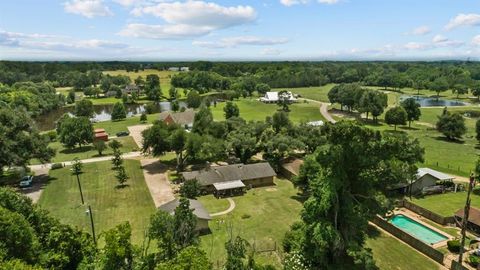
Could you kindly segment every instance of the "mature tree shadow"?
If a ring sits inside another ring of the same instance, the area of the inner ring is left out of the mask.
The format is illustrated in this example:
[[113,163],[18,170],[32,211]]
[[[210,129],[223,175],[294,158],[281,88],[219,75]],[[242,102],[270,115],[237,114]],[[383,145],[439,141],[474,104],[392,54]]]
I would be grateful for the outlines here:
[[438,136],[433,138],[436,139],[436,140],[450,143],[461,144],[465,144],[465,141],[464,140],[460,140],[456,139],[454,140],[446,138],[448,137],[442,136]]
[[386,130],[382,132],[385,132],[383,133],[392,134],[404,134],[407,132],[400,130]]
[[59,152],[63,154],[69,154],[80,153],[87,152],[95,149],[94,148],[94,147],[90,145],[86,146],[85,146],[73,148],[67,148],[60,151]]
[[374,239],[378,237],[380,237],[381,233],[376,227],[372,225],[368,225],[367,229],[367,233],[368,237]]
[[129,184],[118,184],[120,185],[116,185],[115,188],[116,189],[122,189],[126,188],[130,186]]
[[40,175],[34,176],[32,183],[32,186],[25,188],[18,188],[18,191],[23,194],[27,194],[37,192],[44,189],[50,182],[57,180],[57,178],[49,176],[49,175],[42,174]]
[[404,130],[415,131],[420,130],[419,128],[404,126],[400,126],[397,128]]

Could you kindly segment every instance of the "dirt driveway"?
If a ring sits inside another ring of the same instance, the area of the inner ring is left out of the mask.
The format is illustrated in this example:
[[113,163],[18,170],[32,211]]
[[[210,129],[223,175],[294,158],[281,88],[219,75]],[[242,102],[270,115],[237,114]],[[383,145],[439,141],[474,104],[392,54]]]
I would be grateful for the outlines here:
[[147,124],[145,125],[139,125],[129,126],[127,127],[130,133],[130,135],[134,140],[140,149],[142,148],[142,142],[143,138],[141,133],[146,129],[152,126],[151,124]]
[[166,165],[160,163],[159,159],[143,159],[140,160],[144,174],[144,176],[147,186],[154,201],[155,206],[158,207],[163,204],[172,200],[175,199],[173,191],[171,187],[168,179],[166,175],[167,173],[167,169]]

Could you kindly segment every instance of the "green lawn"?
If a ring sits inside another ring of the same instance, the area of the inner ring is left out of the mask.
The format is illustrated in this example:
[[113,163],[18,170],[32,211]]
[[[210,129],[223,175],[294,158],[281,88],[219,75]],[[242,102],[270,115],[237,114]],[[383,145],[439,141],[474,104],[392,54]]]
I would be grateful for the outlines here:
[[373,236],[367,239],[367,247],[372,248],[373,256],[379,269],[386,270],[398,270],[402,269],[415,270],[440,269],[438,264],[409,246],[393,237],[372,227],[371,229]]
[[[121,98],[109,97],[103,97],[97,98],[91,97],[87,97],[88,100],[92,101],[93,105],[101,105],[114,104],[118,102],[122,102],[122,100]],[[145,96],[142,96],[141,98],[136,101],[136,103],[141,104],[152,102],[149,100],[147,100]]]
[[[130,178],[127,182],[128,186],[124,188],[117,188],[117,182],[114,176],[110,161],[84,164],[83,173],[80,177],[84,196],[86,204],[91,206],[94,214],[94,223],[97,236],[103,231],[111,228],[128,220],[132,226],[132,239],[135,244],[142,244],[144,230],[147,228],[150,216],[155,210],[154,204],[144,180],[143,173],[138,160],[125,160],[124,162],[127,173]],[[51,182],[46,187],[39,201],[41,207],[50,211],[52,215],[58,218],[63,222],[76,226],[90,232],[90,222],[86,210],[86,206],[81,205],[76,178],[71,175],[70,167],[50,171]]]
[[[248,121],[255,120],[264,121],[267,116],[272,116],[280,108],[275,104],[266,104],[257,100],[256,98],[241,98],[241,99],[234,101],[239,107],[241,117]],[[319,111],[319,104],[311,102],[304,103],[301,102],[290,105],[290,109],[289,116],[292,121],[296,123],[306,122],[320,120],[324,120]],[[223,121],[225,118],[223,109],[226,103],[222,102],[223,103],[218,103],[216,107],[211,106],[211,110],[215,120],[218,121]]]
[[139,76],[140,76],[145,80],[147,75],[154,74],[158,75],[160,78],[160,82],[162,91],[164,94],[168,94],[168,90],[169,90],[171,85],[170,82],[171,78],[174,74],[179,72],[169,71],[162,71],[154,69],[146,69],[142,71],[140,70],[137,72],[128,72],[125,70],[105,71],[102,73],[107,74],[114,76],[119,75],[124,75],[129,76],[133,84],[135,79]]
[[[299,214],[302,204],[293,198],[297,195],[297,191],[290,181],[275,179],[276,186],[251,189],[245,195],[232,198],[236,204],[236,208],[229,215],[216,217],[209,224],[212,233],[201,237],[201,246],[216,266],[217,260],[222,263],[225,257],[224,243],[229,239],[229,235],[230,229],[234,236],[238,235],[252,243],[256,243],[257,250],[273,246],[275,242],[280,249],[284,235],[294,221],[299,219]],[[216,199],[212,196],[203,196],[198,199],[206,205],[209,211],[216,211],[225,207],[225,200],[220,200]],[[262,253],[257,259],[259,262],[280,265],[278,258]]]
[[147,122],[145,123],[140,122],[140,116],[137,116],[129,117],[123,120],[119,121],[106,121],[98,122],[94,124],[94,128],[104,128],[108,134],[112,134],[113,135],[121,131],[128,131],[128,126],[131,126],[144,124],[153,123],[154,121],[159,119],[159,113],[155,113],[157,114],[153,114],[147,115]]
[[[76,157],[80,159],[85,159],[90,158],[99,157],[98,152],[92,144],[72,149],[65,148],[61,143],[57,141],[49,144],[49,146],[56,150],[56,154],[51,162],[53,163],[73,160]],[[131,136],[121,137],[111,140],[117,140],[122,143],[121,151],[124,153],[135,151],[137,151],[138,147]],[[104,156],[109,155],[113,155],[112,149],[108,148],[102,153]],[[31,164],[39,164],[38,160],[33,160]]]
[[[200,198],[199,199],[202,203],[204,207],[208,210],[209,213],[214,213],[226,210],[229,208],[230,204],[227,199],[221,198],[223,199],[218,199],[216,198],[212,195],[207,195]],[[173,181],[172,177],[170,177],[170,180]],[[179,177],[175,175],[174,177]]]
[[[299,94],[302,96],[301,97],[315,100],[325,102],[329,102],[328,95],[327,95],[331,88],[332,88],[336,85],[334,84],[328,84],[323,86],[317,87],[307,87],[293,88],[289,88],[288,91],[290,91],[295,94]],[[280,88],[278,89],[273,89],[277,91],[284,90],[286,90],[284,88]]]
[[[458,210],[464,207],[466,199],[467,193],[465,192],[459,192],[455,193],[447,193],[443,194],[426,196],[422,198],[413,198],[413,202],[418,205],[438,214],[444,216],[451,216]],[[471,205],[473,207],[480,208],[480,196],[478,195],[472,194]]]

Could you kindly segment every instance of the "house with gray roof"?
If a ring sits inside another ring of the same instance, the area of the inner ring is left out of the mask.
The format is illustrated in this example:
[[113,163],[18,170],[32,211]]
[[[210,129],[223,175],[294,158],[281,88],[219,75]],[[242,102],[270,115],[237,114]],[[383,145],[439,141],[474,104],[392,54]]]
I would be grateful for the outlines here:
[[232,192],[244,190],[246,188],[274,185],[273,181],[276,173],[267,161],[262,163],[248,164],[236,164],[221,166],[210,166],[202,170],[187,172],[182,172],[181,174],[184,181],[197,180],[204,191],[218,195],[225,195]]
[[[196,200],[188,199],[190,204],[190,209],[193,210],[193,214],[197,217],[197,221],[196,230],[199,231],[207,231],[209,230],[208,223],[211,218],[210,214],[208,212],[205,208],[200,202]],[[159,209],[168,213],[172,215],[174,215],[175,209],[179,206],[180,202],[178,198],[159,206]]]
[[159,119],[167,124],[167,125],[172,124],[177,124],[182,126],[186,128],[187,129],[191,129],[193,126],[194,119],[196,112],[192,109],[188,109],[183,112],[179,112],[167,111],[161,112],[159,116]]
[[438,181],[453,181],[454,177],[450,175],[428,168],[418,168],[415,179],[411,183],[407,181],[399,184],[391,188],[391,190],[397,190],[405,194],[410,192],[410,188],[412,194],[420,193],[425,188],[436,186]]

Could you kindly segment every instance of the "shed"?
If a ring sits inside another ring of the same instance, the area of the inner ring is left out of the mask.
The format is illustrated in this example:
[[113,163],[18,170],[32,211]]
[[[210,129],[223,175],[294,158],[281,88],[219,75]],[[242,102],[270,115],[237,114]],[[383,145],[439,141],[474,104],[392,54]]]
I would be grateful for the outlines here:
[[[480,209],[472,207],[470,207],[468,221],[467,227],[469,230],[474,232],[478,234],[480,233]],[[458,210],[457,210],[454,215],[456,221],[458,225],[461,225],[463,221],[464,214],[465,212],[463,208]]]
[[394,190],[400,191],[400,193],[410,193],[410,188],[411,190],[412,194],[420,193],[423,189],[423,188],[435,186],[437,183],[437,181],[453,181],[454,177],[438,171],[428,168],[420,168],[417,170],[416,179],[411,183],[405,181],[404,183],[400,183],[389,189]]
[[299,175],[300,169],[304,162],[302,159],[296,158],[291,158],[284,160],[280,169],[281,174],[285,176],[286,178],[291,180]]
[[[201,232],[208,231],[209,229],[208,225],[208,221],[212,219],[210,215],[203,205],[199,201],[191,199],[188,199],[190,204],[190,209],[194,210],[193,211],[193,214],[197,217],[197,221],[196,230]],[[164,211],[172,215],[174,215],[175,209],[179,206],[180,202],[178,198],[159,206],[159,209]]]

